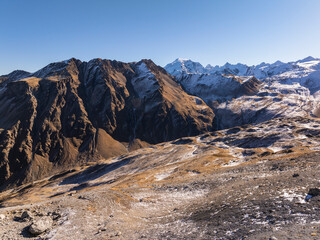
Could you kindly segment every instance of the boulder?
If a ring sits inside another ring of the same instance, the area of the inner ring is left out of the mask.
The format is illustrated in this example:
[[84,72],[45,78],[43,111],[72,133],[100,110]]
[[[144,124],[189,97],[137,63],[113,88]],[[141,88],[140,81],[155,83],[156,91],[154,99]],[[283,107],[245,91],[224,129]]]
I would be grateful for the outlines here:
[[29,228],[29,232],[33,235],[38,235],[48,230],[48,229],[52,227],[53,221],[50,217],[44,217],[42,218],[37,220],[32,223]]

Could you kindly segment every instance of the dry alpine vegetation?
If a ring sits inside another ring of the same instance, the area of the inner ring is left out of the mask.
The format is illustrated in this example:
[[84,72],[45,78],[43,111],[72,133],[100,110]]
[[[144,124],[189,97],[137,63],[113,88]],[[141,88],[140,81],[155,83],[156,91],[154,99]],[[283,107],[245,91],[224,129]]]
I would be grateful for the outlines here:
[[320,159],[319,147],[320,119],[296,117],[274,119],[258,125],[247,125],[200,135],[196,137],[186,137],[140,149],[121,156],[107,159],[100,159],[97,163],[88,162],[86,166],[77,167],[53,176],[8,190],[1,193],[0,226],[0,239],[7,239],[318,239],[320,232],[320,193],[319,189]]

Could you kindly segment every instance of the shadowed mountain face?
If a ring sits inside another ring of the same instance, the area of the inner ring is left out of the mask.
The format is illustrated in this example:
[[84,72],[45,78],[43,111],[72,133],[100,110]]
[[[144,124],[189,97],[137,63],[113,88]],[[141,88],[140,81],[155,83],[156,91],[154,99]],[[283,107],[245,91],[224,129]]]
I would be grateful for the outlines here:
[[72,59],[68,61],[53,63],[32,74],[20,71],[1,77],[0,102],[0,183],[3,189],[13,185],[35,180],[50,174],[54,171],[62,170],[82,161],[94,158],[106,158],[126,153],[127,149],[118,141],[129,142],[139,139],[151,143],[156,143],[173,139],[184,136],[196,135],[211,130],[214,115],[211,109],[199,98],[186,94],[166,71],[149,60],[143,60],[137,63],[125,63],[114,61],[96,59],[86,62]]

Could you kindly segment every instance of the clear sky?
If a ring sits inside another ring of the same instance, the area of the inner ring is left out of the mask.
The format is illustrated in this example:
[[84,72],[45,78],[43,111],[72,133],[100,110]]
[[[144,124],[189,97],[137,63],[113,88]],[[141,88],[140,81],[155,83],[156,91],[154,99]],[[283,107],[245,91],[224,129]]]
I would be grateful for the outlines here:
[[86,61],[96,57],[126,61],[137,61],[143,58],[149,58],[159,65],[163,66],[177,58],[188,58],[203,64],[222,65],[226,62],[235,63],[257,64],[261,62],[288,61],[300,59],[309,56],[320,57],[320,0],[112,0],[54,0],[50,1],[42,0],[0,0],[0,75],[8,73],[16,69],[22,69],[33,72],[51,62],[64,60],[73,57]]

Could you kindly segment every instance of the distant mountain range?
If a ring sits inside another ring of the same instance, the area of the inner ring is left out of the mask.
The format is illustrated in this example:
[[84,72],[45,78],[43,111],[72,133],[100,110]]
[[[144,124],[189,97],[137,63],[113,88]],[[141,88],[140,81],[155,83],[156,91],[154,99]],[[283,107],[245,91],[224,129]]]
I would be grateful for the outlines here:
[[249,66],[241,63],[235,64],[226,63],[225,65],[221,66],[213,66],[209,64],[204,68],[200,63],[189,60],[179,58],[172,62],[168,64],[164,67],[171,75],[175,76],[179,76],[182,74],[230,74],[240,76],[254,76],[258,78],[266,78],[271,77],[275,75],[279,75],[286,72],[290,72],[292,75],[301,76],[303,71],[311,71],[320,69],[320,64],[319,66],[320,59],[309,56],[309,57],[293,62],[284,63],[280,61],[270,64],[264,62],[258,65]]
[[308,116],[310,115],[319,116],[320,88],[320,59],[311,57],[293,62],[285,63],[278,61],[272,64],[262,63],[256,66],[249,66],[242,64],[237,64],[233,65],[228,63],[223,66],[217,66],[213,67],[210,65],[204,67],[199,63],[189,60],[177,59],[164,67],[181,85],[189,94],[195,95],[203,99],[208,105],[212,107],[216,115],[217,128],[221,129],[244,124],[262,122],[276,117],[287,116]]

